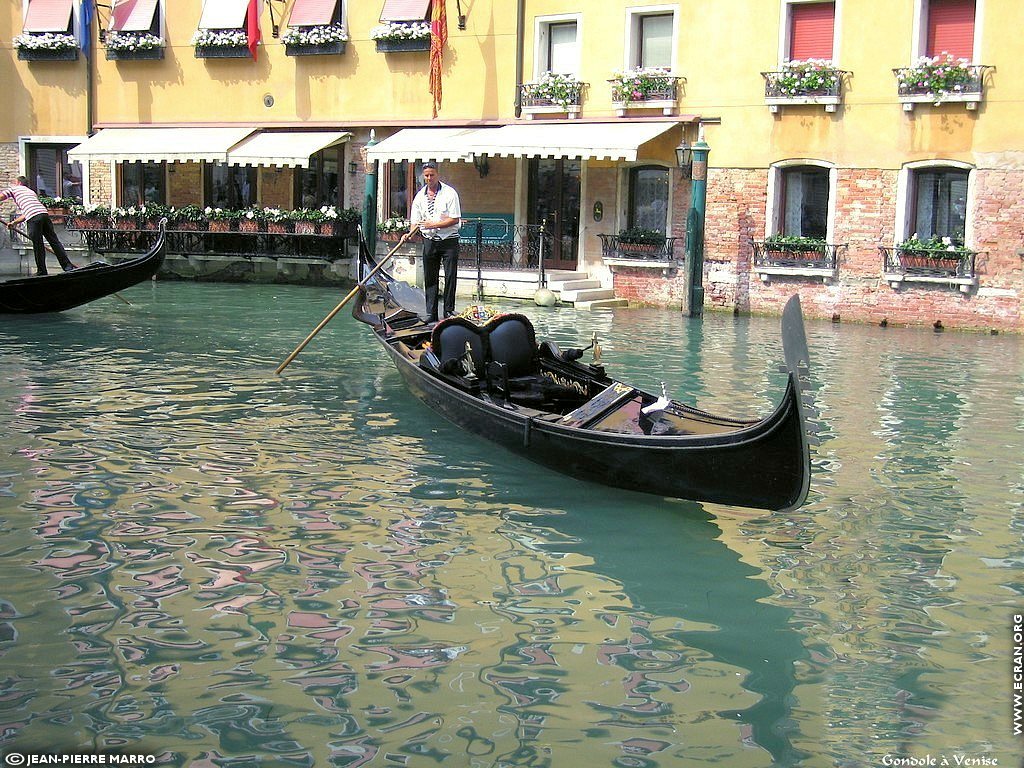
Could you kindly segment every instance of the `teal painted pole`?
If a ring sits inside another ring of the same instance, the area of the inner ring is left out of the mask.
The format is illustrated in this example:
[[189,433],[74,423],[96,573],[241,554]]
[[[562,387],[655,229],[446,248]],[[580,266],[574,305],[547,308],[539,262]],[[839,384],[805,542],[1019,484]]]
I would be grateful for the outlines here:
[[376,243],[376,233],[377,169],[377,161],[369,159],[367,150],[376,144],[375,133],[371,129],[369,141],[361,151],[363,161],[365,178],[364,193],[364,201],[362,215],[362,227],[364,238],[370,253],[375,255]]
[[686,257],[689,268],[690,288],[688,299],[688,313],[692,318],[703,315],[704,296],[703,279],[706,201],[707,165],[710,148],[704,139],[702,126],[697,141],[692,147],[691,196],[691,209],[688,216],[687,227]]

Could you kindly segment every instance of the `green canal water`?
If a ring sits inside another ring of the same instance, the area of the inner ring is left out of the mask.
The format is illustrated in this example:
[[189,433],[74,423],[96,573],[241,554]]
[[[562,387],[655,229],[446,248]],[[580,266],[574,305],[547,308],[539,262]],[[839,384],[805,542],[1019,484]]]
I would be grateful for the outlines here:
[[[54,317],[4,317],[0,326],[0,752],[9,766],[27,755],[135,754],[161,766],[619,766],[883,766],[914,761],[1018,766],[1024,743],[1012,727],[1013,616],[1024,611],[1024,394],[1021,338],[811,323],[807,329],[821,426],[810,499],[797,513],[766,513],[656,498],[571,480],[458,431],[411,398],[366,329],[343,313],[278,378],[272,371],[341,297],[337,290],[160,282],[125,291],[133,306],[110,299]],[[582,312],[528,307],[541,336],[581,346],[597,331],[610,372],[717,411],[756,416],[768,412],[783,386],[778,319],[709,314],[699,323],[665,311]]]

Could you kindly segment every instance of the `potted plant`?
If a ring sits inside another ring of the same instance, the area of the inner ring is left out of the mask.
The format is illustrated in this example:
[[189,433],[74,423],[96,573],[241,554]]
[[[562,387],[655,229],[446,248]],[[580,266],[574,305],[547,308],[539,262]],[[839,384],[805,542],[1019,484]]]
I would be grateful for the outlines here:
[[139,209],[133,206],[126,207],[115,207],[111,209],[111,220],[114,229],[125,231],[136,230],[139,228]]
[[285,51],[288,56],[337,54],[344,53],[349,38],[343,26],[335,24],[326,25],[306,26],[289,28],[282,38],[285,45]]
[[830,60],[818,59],[809,59],[805,60],[784,62],[779,71],[762,73],[766,80],[766,97],[785,97],[838,95],[841,73]]
[[666,240],[665,234],[658,230],[640,227],[633,227],[620,230],[617,239],[619,252],[624,255],[642,256],[646,258],[656,253],[664,247]]
[[191,204],[178,208],[172,209],[168,218],[174,228],[184,231],[201,231],[206,229],[207,225],[207,220],[203,209],[197,205]]
[[971,65],[968,59],[958,59],[950,54],[945,54],[934,57],[921,57],[910,67],[893,70],[897,77],[899,96],[904,97],[922,96],[933,102],[937,106],[948,99],[969,94],[981,94],[981,79],[978,70],[983,68]]
[[124,32],[112,31],[106,34],[106,59],[111,60],[153,60],[162,59],[164,55],[164,42],[161,37],[147,32]]
[[294,223],[294,230],[296,234],[316,234],[317,230],[317,226],[327,218],[325,214],[321,209],[313,208],[301,208],[291,211],[290,217]]
[[377,52],[430,51],[430,25],[424,22],[389,22],[378,26],[371,30],[370,36],[375,42]]
[[390,217],[378,223],[376,227],[381,240],[387,242],[397,242],[409,231],[410,223],[408,219],[401,217]]
[[73,35],[62,33],[45,32],[47,33],[26,33],[16,36],[13,40],[13,46],[18,52],[19,60],[34,61],[58,60],[63,61],[77,60],[79,47],[76,39]]
[[781,251],[789,253],[807,253],[824,254],[827,244],[824,239],[804,236],[775,234],[768,237],[764,242],[765,249],[771,251]]
[[157,229],[159,225],[160,220],[165,218],[170,219],[172,209],[168,206],[158,203],[148,202],[138,208],[138,221],[143,229]]
[[204,214],[208,221],[208,230],[211,232],[229,232],[236,229],[238,220],[240,216],[240,212],[235,210],[209,206],[204,209]]
[[666,68],[636,68],[629,70],[616,72],[609,81],[612,87],[612,101],[617,105],[625,106],[633,102],[660,101],[673,101],[677,98],[676,89],[677,78],[672,76]]
[[260,207],[254,206],[246,209],[239,212],[238,225],[239,231],[253,233],[265,230],[265,218],[264,209]]
[[109,207],[100,205],[86,204],[74,204],[69,210],[71,218],[69,224],[73,229],[102,229],[109,225],[111,212]]
[[923,240],[919,238],[918,233],[914,234],[896,246],[901,265],[905,268],[914,268],[948,270],[957,271],[965,259],[976,254],[968,248],[959,241],[951,237],[935,235]]
[[571,75],[551,72],[545,72],[536,82],[522,84],[522,96],[523,106],[533,108],[555,107],[563,111],[570,111],[570,107],[578,107],[580,103],[583,84]]
[[266,207],[263,211],[263,217],[266,224],[267,233],[282,234],[291,232],[293,228],[293,222],[288,212],[279,208],[271,207]]
[[193,36],[191,42],[194,48],[196,58],[242,58],[249,57],[248,37],[245,31],[241,29],[226,29],[222,30],[200,29]]

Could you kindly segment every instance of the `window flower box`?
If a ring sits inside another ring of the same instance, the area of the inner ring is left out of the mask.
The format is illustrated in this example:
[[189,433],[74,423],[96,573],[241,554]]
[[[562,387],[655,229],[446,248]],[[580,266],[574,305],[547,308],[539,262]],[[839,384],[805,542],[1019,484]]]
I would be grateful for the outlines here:
[[670,74],[665,68],[638,68],[631,70],[618,72],[608,81],[612,87],[612,104],[619,117],[624,116],[627,109],[639,108],[654,109],[661,109],[664,115],[671,115],[677,106],[678,94],[678,83],[681,79]]
[[338,41],[329,43],[313,44],[285,44],[285,52],[287,56],[330,55],[344,54],[347,46],[346,41]]
[[164,58],[164,46],[162,37],[148,33],[112,32],[106,36],[106,60],[157,60]]
[[196,58],[247,58],[251,56],[248,46],[248,38],[246,32],[240,29],[218,30],[209,30],[204,29],[196,31],[190,43],[194,46]]
[[39,34],[25,33],[14,37],[13,45],[17,50],[19,60],[30,61],[73,61],[78,59],[79,52],[78,43],[74,36],[62,33],[45,33]]
[[983,97],[983,79],[988,66],[971,64],[965,59],[956,59],[949,54],[932,58],[922,57],[912,67],[894,69],[898,87],[898,97],[905,111],[912,111],[917,103],[929,103],[939,107],[942,103],[963,102],[968,110],[976,109]]
[[761,242],[753,243],[754,251],[753,268],[763,282],[769,283],[773,276],[808,277],[818,279],[827,284],[835,280],[838,275],[838,254],[840,249],[846,248],[846,244],[831,244],[822,239],[797,236],[774,235]]
[[566,114],[570,118],[578,117],[581,110],[582,93],[586,84],[579,81],[570,75],[546,72],[535,82],[525,83],[520,86],[520,101],[523,115],[531,119],[537,114],[548,113]]
[[602,255],[606,263],[613,263],[617,261],[645,261],[668,262],[673,258],[675,238],[666,236],[658,230],[649,230],[640,228],[622,229],[617,235],[599,234],[602,244]]
[[377,52],[402,52],[429,51],[431,42],[430,25],[424,22],[390,22],[374,28],[369,35],[375,42]]
[[290,28],[282,38],[287,56],[322,55],[332,55],[345,53],[348,36],[343,27],[339,25],[317,25],[315,26]]
[[789,105],[823,105],[826,112],[834,112],[841,101],[842,79],[848,72],[835,68],[829,60],[810,59],[802,61],[785,62],[779,70],[760,73],[765,81],[765,102],[773,113],[778,111],[780,106]]
[[935,236],[927,240],[921,240],[915,235],[893,248],[879,247],[883,257],[884,279],[894,288],[898,288],[904,282],[921,282],[940,283],[958,287],[961,292],[968,293],[977,285],[976,266],[977,252],[954,242],[951,238]]

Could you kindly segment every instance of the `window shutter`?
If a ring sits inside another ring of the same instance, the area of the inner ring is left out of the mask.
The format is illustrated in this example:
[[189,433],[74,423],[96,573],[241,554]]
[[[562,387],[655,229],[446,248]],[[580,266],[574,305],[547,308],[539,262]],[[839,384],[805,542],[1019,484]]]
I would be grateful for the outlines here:
[[159,0],[120,0],[114,4],[111,14],[110,30],[115,31],[124,31],[137,32],[148,31],[152,27],[154,16]]
[[330,24],[333,20],[335,11],[339,0],[295,0],[288,22],[288,27],[324,25]]
[[380,22],[426,21],[430,7],[430,0],[385,0],[380,17]]
[[248,0],[206,0],[199,24],[199,29],[240,29],[245,27],[248,7]]
[[831,60],[833,56],[833,46],[835,5],[832,1],[820,3],[802,3],[790,5],[791,30],[789,60],[824,59]]
[[926,55],[933,57],[947,52],[957,58],[973,59],[974,46],[975,0],[931,0],[928,10],[928,38]]
[[31,0],[27,12],[23,29],[24,32],[68,32],[70,23],[72,10],[72,0]]

